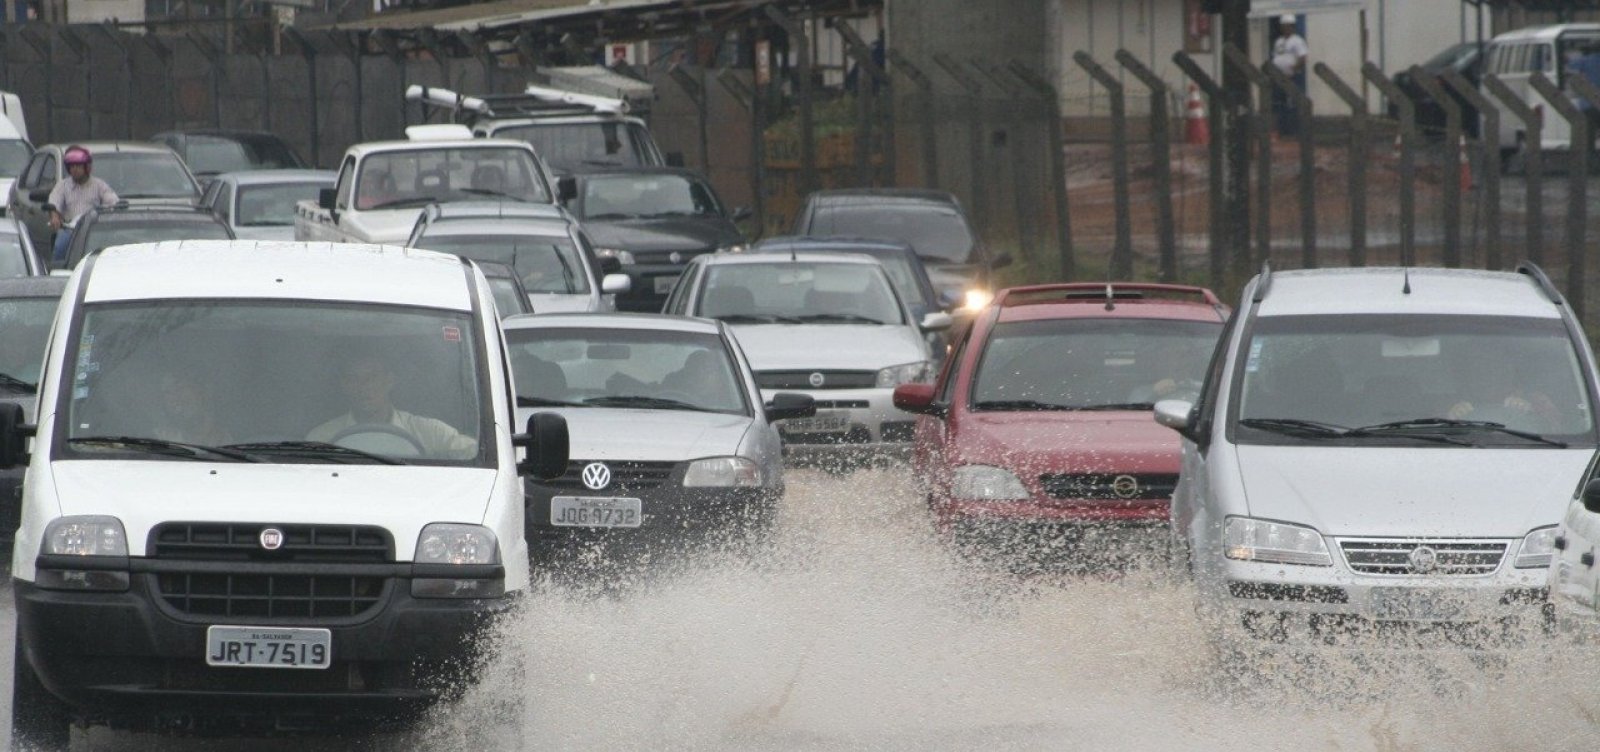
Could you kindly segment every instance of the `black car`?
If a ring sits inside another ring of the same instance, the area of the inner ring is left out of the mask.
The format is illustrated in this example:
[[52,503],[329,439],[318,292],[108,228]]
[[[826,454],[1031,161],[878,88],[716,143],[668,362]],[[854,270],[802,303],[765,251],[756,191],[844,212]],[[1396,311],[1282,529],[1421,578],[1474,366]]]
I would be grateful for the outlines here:
[[[58,303],[69,279],[58,276],[35,276],[0,279],[0,351],[0,403],[20,405],[28,422],[33,421],[39,372]],[[20,466],[0,471],[0,562],[8,566],[15,533],[18,529],[22,482],[26,467]]]
[[750,215],[746,208],[728,212],[707,180],[693,171],[675,168],[645,168],[583,172],[560,179],[562,198],[569,210],[578,217],[595,245],[598,258],[616,258],[631,279],[630,291],[616,296],[617,310],[640,312],[658,312],[689,259],[702,254],[745,250],[747,241],[734,223]]
[[972,287],[987,288],[989,272],[1011,263],[1010,255],[991,256],[973,230],[959,202],[950,193],[932,190],[883,188],[816,191],[810,194],[796,218],[793,234],[799,236],[849,236],[900,241],[911,246],[922,259],[939,294],[960,298]]
[[178,153],[193,173],[205,183],[218,174],[237,171],[283,169],[302,169],[309,167],[283,139],[273,133],[223,129],[197,129],[157,133],[151,140],[168,146]]
[[225,222],[205,209],[172,205],[119,206],[93,210],[78,220],[65,259],[56,259],[54,265],[60,268],[73,268],[87,255],[109,246],[177,240],[192,240],[235,239],[235,235]]
[[[1476,138],[1480,130],[1479,112],[1463,97],[1436,77],[1448,70],[1453,70],[1461,75],[1476,87],[1479,83],[1482,71],[1483,50],[1488,46],[1471,41],[1450,46],[1418,66],[1431,75],[1461,108],[1463,132],[1470,138]],[[1446,121],[1444,110],[1414,79],[1410,70],[1398,72],[1394,77],[1394,83],[1415,103],[1417,128],[1427,137],[1437,139],[1443,137]],[[1387,107],[1390,118],[1399,118],[1399,107],[1391,101]]]

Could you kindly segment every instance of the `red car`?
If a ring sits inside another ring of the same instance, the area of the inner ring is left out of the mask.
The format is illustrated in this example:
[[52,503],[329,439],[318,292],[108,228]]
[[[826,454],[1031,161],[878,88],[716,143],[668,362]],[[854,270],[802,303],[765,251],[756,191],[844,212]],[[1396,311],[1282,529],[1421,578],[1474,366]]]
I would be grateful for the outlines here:
[[919,414],[914,434],[914,470],[941,530],[963,545],[1037,533],[1041,537],[1094,523],[1148,526],[1165,524],[1180,467],[1180,440],[1152,420],[1153,402],[1170,398],[1195,400],[1207,364],[1229,312],[1210,290],[1186,285],[1075,283],[1013,288],[1001,291],[958,338],[936,384],[904,384],[893,394],[896,407]]

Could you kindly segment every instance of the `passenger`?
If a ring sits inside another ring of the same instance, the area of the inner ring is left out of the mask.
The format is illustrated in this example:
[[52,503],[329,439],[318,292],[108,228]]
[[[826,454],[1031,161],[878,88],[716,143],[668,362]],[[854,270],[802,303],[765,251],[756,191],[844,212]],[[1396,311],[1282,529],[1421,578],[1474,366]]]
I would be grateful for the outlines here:
[[1514,428],[1543,431],[1548,431],[1561,424],[1560,410],[1545,393],[1522,387],[1517,369],[1503,365],[1472,368],[1468,373],[1468,398],[1458,401],[1447,411],[1447,417],[1454,420],[1483,420],[1506,423]]
[[1159,349],[1140,354],[1140,357],[1149,359],[1151,368],[1145,373],[1159,377],[1153,383],[1137,387],[1130,394],[1128,403],[1152,403],[1166,399],[1185,399],[1192,400],[1198,396],[1201,384],[1190,375],[1200,371],[1204,355],[1189,346],[1170,344]]
[[160,378],[160,401],[161,411],[151,427],[151,438],[207,446],[221,446],[232,442],[231,435],[218,423],[216,409],[217,403],[209,385],[193,369],[186,367],[172,367]]
[[398,433],[414,441],[421,449],[423,456],[439,459],[469,459],[477,454],[478,441],[461,433],[444,421],[412,414],[395,408],[391,400],[391,393],[395,385],[394,373],[380,356],[368,354],[351,356],[341,367],[339,385],[342,393],[349,403],[349,412],[326,422],[311,430],[307,436],[310,441],[333,443],[347,435],[360,433],[363,426],[374,432]]

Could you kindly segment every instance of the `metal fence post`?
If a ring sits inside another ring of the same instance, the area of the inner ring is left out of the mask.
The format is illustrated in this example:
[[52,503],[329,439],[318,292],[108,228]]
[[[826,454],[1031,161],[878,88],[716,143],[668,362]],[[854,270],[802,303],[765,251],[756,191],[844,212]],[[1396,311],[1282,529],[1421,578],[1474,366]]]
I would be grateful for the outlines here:
[[[1449,174],[1452,160],[1446,159],[1442,165],[1444,238],[1443,259],[1445,267],[1456,268],[1461,267],[1460,236],[1460,212],[1462,193],[1460,182]],[[1412,78],[1446,115],[1444,154],[1456,153],[1460,146],[1462,135],[1460,104],[1445,91],[1444,87],[1434,79],[1432,74],[1415,65],[1409,70]]]
[[1232,116],[1236,124],[1240,119],[1229,104],[1227,92],[1210,77],[1189,55],[1181,51],[1173,55],[1173,61],[1206,94],[1208,123],[1210,133],[1208,163],[1209,235],[1210,249],[1209,260],[1210,282],[1213,289],[1220,290],[1224,287],[1227,261],[1231,256],[1234,270],[1241,278],[1248,268],[1248,233],[1245,234],[1246,243],[1232,243],[1224,193],[1226,176],[1225,153],[1225,141],[1235,134],[1226,131],[1225,117]]
[[1271,166],[1271,82],[1263,71],[1251,64],[1247,56],[1238,48],[1230,45],[1224,47],[1225,64],[1244,76],[1257,90],[1261,100],[1254,110],[1253,133],[1258,151],[1256,204],[1257,257],[1255,261],[1257,266],[1270,260],[1272,238],[1271,219],[1272,189]]
[[1153,187],[1157,213],[1157,230],[1159,254],[1159,279],[1165,283],[1177,280],[1177,260],[1172,199],[1172,186],[1170,160],[1170,121],[1167,106],[1168,88],[1160,78],[1125,49],[1116,52],[1114,56],[1118,63],[1140,80],[1150,91],[1150,128],[1153,150]]
[[1351,109],[1349,152],[1348,189],[1350,204],[1350,247],[1348,253],[1348,263],[1352,266],[1364,266],[1366,262],[1366,216],[1367,198],[1366,175],[1368,158],[1369,130],[1366,100],[1324,63],[1318,62],[1313,67],[1314,72]]
[[935,188],[939,185],[938,164],[938,152],[935,125],[937,115],[936,111],[935,90],[931,79],[915,65],[894,50],[890,50],[887,54],[893,70],[904,74],[916,84],[921,105],[919,120],[923,186],[929,188]]
[[1470,82],[1454,70],[1447,70],[1442,76],[1443,81],[1482,115],[1480,142],[1484,151],[1480,181],[1484,187],[1480,204],[1484,207],[1485,223],[1485,264],[1488,269],[1501,268],[1501,192],[1500,113],[1497,107]]
[[1496,76],[1491,74],[1483,76],[1482,85],[1508,110],[1521,121],[1525,129],[1523,143],[1526,206],[1525,213],[1525,241],[1528,258],[1536,264],[1543,263],[1543,168],[1542,149],[1543,113],[1528,106],[1521,96],[1513,91]]
[[318,88],[318,78],[316,66],[317,51],[308,38],[300,31],[292,27],[287,27],[284,32],[299,48],[306,61],[308,74],[308,97],[310,121],[309,127],[311,148],[311,160],[313,165],[319,168],[323,166],[321,159],[320,116],[317,96]]
[[1400,182],[1400,195],[1401,265],[1408,266],[1415,265],[1415,180],[1414,151],[1416,139],[1415,106],[1411,99],[1398,87],[1373,63],[1367,62],[1362,67],[1363,76],[1397,107],[1400,115],[1399,134],[1401,147],[1399,164]]
[[985,104],[983,85],[961,68],[960,64],[944,53],[935,53],[932,58],[935,64],[942,69],[966,91],[969,99],[968,115],[968,189],[974,215],[979,223],[991,231],[997,223],[991,215],[992,211],[988,193],[983,187],[980,176],[983,160],[985,120],[984,116]]
[[[886,185],[894,185],[896,176],[895,167],[893,106],[893,87],[891,78],[873,57],[872,48],[847,24],[840,23],[834,26],[849,49],[850,55],[856,59],[860,70],[873,80],[872,101],[879,111],[880,122],[878,127],[882,135],[882,152],[884,164],[879,183]],[[858,88],[858,96],[862,96],[866,90]]]
[[773,5],[764,5],[763,10],[773,22],[784,28],[789,38],[789,47],[795,53],[797,78],[795,90],[798,101],[801,160],[801,196],[807,196],[818,188],[814,120],[811,52],[807,32],[803,24],[795,21]]
[[1315,197],[1315,156],[1312,130],[1313,120],[1313,102],[1295,82],[1270,62],[1263,64],[1262,69],[1275,88],[1283,92],[1286,97],[1293,100],[1298,122],[1299,172],[1298,178],[1301,228],[1301,263],[1304,268],[1315,268],[1317,264],[1317,247]]
[[676,65],[669,71],[669,75],[688,97],[696,109],[698,143],[702,170],[709,174],[708,93],[704,85],[704,69],[700,68],[701,76],[690,75],[681,65]]
[[1124,89],[1119,81],[1082,50],[1073,54],[1074,61],[1108,92],[1110,101],[1113,143],[1113,184],[1115,211],[1115,242],[1108,267],[1108,276],[1113,279],[1129,279],[1132,275],[1131,212],[1129,202],[1129,186],[1130,178],[1128,165],[1125,102]]
[[[116,31],[105,22],[91,27],[99,32],[100,36],[119,50],[122,56],[123,68],[122,72],[129,82],[124,103],[121,133],[122,138],[132,140],[132,104],[133,92],[132,53],[129,42],[122,34]],[[3,50],[0,50],[0,59],[3,59]],[[94,135],[98,135],[100,131],[93,131]]]
[[1047,112],[1050,119],[1048,131],[1051,166],[1051,183],[1056,219],[1056,232],[1059,248],[1060,278],[1066,282],[1075,278],[1075,252],[1071,237],[1064,145],[1063,124],[1058,93],[1055,87],[1048,79],[1034,72],[1019,61],[1013,60],[1006,65],[1009,71],[1025,84],[1036,91],[1047,104]]
[[1588,159],[1591,148],[1587,116],[1573,104],[1562,90],[1539,71],[1529,77],[1530,84],[1570,126],[1569,161],[1567,168],[1569,181],[1564,250],[1568,261],[1567,296],[1573,312],[1581,318],[1584,311],[1584,267],[1585,249],[1583,245],[1587,219],[1587,203]]
[[1019,252],[1031,258],[1031,250],[1036,243],[1031,220],[1033,216],[1027,205],[1032,193],[1027,186],[1028,163],[1033,155],[1026,153],[1020,140],[1015,134],[1020,131],[1020,124],[1024,116],[1023,91],[1006,76],[1004,70],[986,66],[980,60],[971,60],[971,66],[987,75],[1004,93],[1012,103],[1013,136],[1007,141],[1011,154],[1011,166],[1013,190],[1012,206]]
[[44,114],[45,131],[44,135],[34,133],[35,143],[48,143],[56,140],[54,128],[54,97],[51,93],[54,87],[49,85],[53,78],[54,61],[51,51],[53,44],[53,35],[46,37],[42,36],[34,24],[24,24],[18,33],[26,44],[32,48],[41,61],[45,79]]

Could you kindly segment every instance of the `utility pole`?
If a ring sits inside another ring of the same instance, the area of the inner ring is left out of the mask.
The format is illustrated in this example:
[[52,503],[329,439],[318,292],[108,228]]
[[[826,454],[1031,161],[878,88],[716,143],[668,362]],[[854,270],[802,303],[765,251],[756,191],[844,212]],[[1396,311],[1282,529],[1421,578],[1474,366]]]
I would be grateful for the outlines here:
[[[1227,179],[1225,187],[1225,202],[1230,244],[1248,243],[1248,237],[1250,197],[1249,179],[1250,171],[1250,146],[1238,121],[1238,115],[1246,106],[1251,95],[1251,84],[1248,78],[1234,66],[1223,66],[1223,85],[1230,104],[1225,133],[1212,134],[1212,138],[1223,137],[1226,145]],[[1222,39],[1224,48],[1231,45],[1246,53],[1250,50],[1248,35],[1248,16],[1250,0],[1220,0]],[[1267,120],[1263,114],[1263,127]]]

